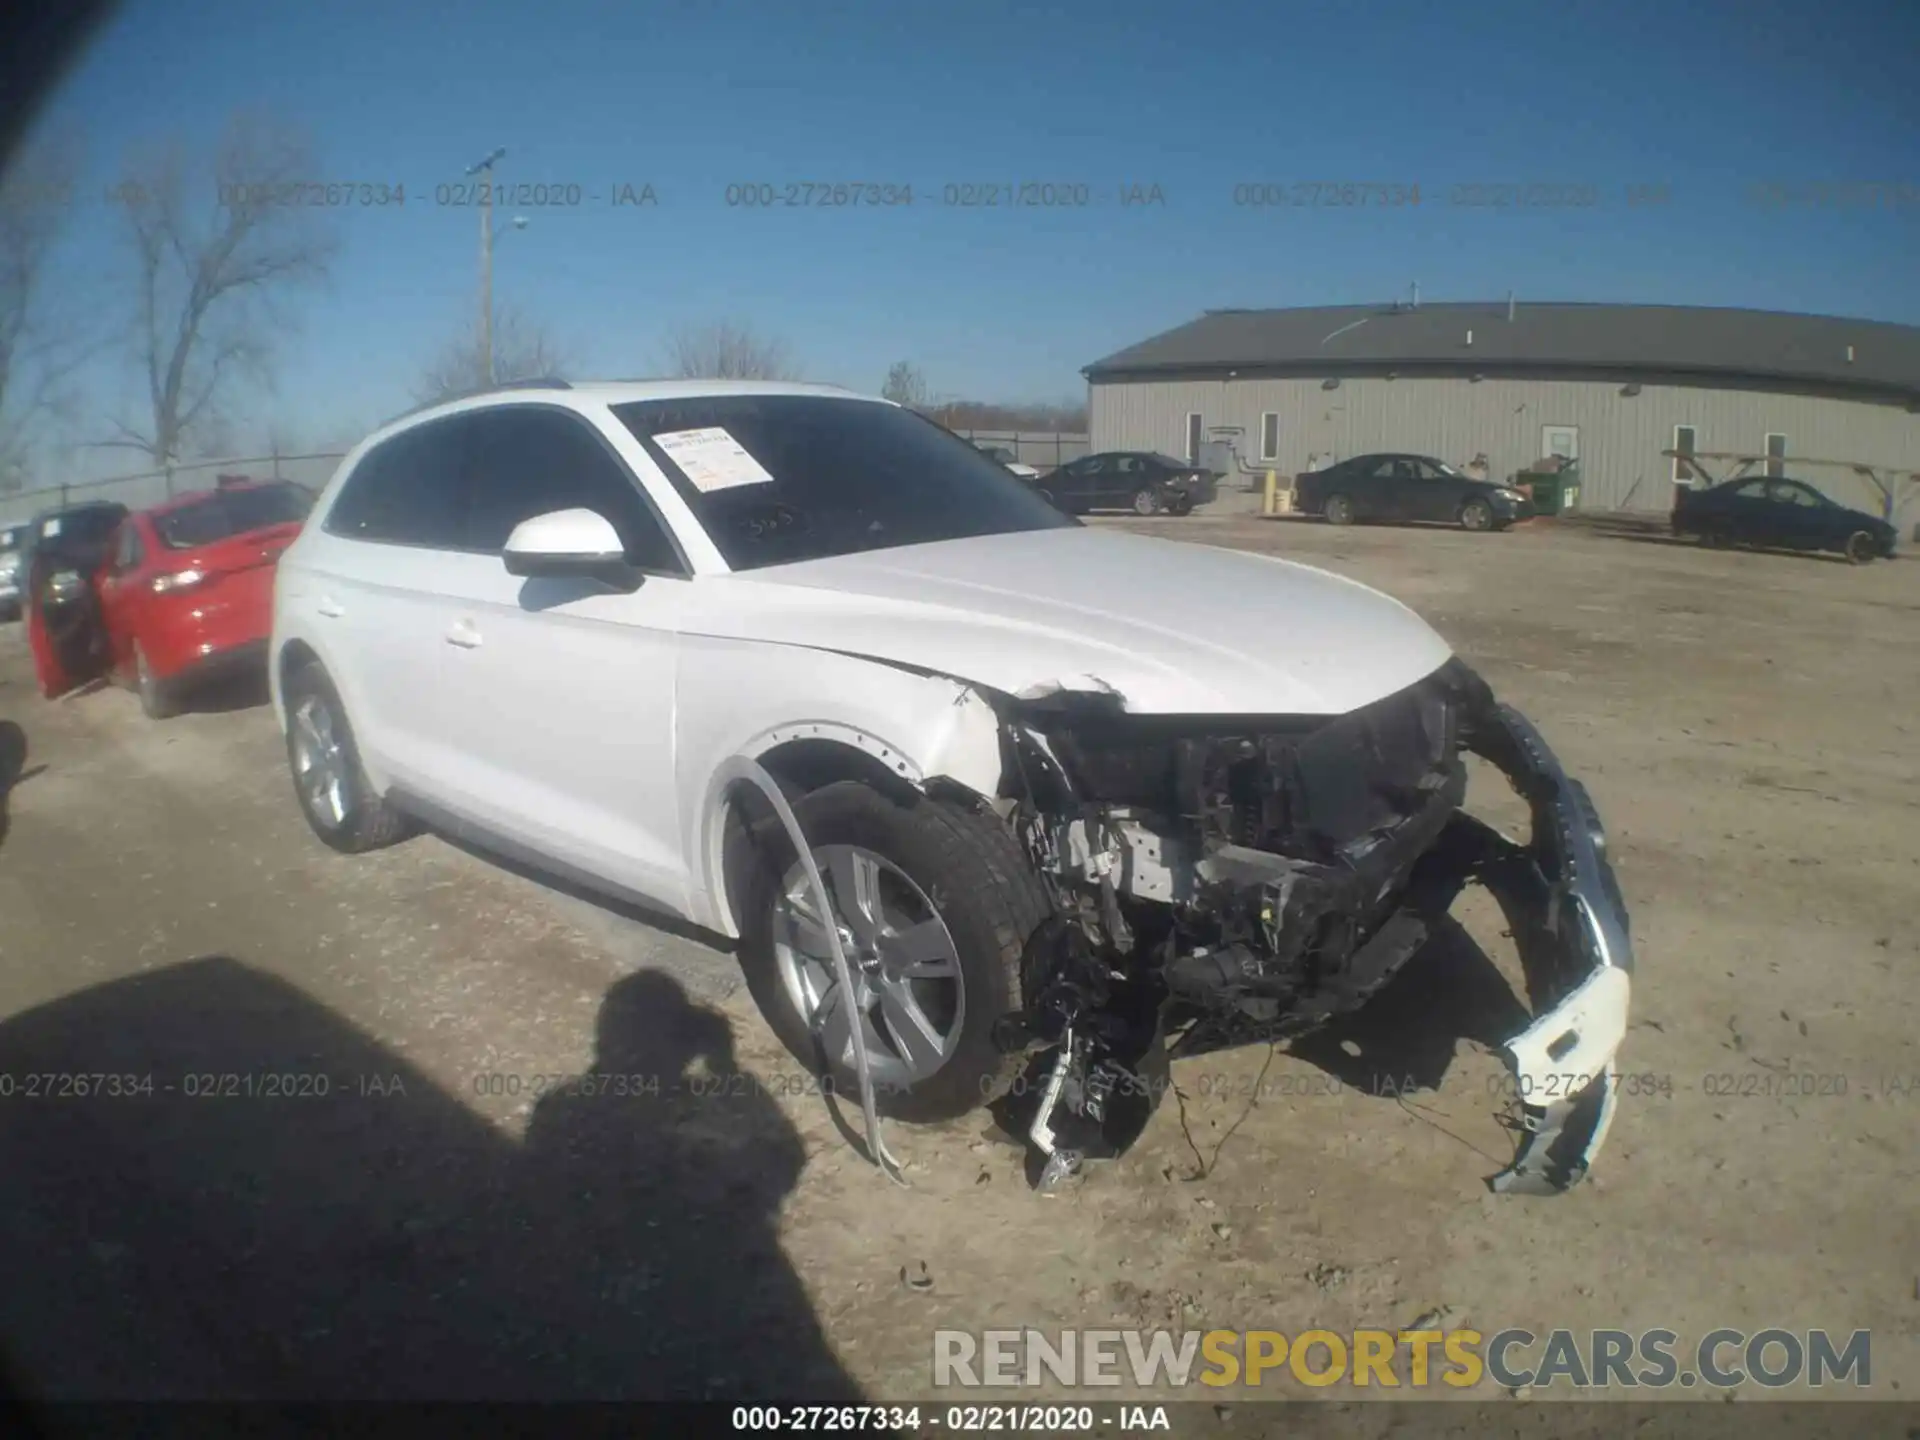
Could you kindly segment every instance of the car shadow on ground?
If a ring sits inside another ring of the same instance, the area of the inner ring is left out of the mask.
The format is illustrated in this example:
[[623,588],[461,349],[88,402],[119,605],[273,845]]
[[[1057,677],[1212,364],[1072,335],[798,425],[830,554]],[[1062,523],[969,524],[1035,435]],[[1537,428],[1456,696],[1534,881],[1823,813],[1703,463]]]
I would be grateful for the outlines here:
[[[776,1213],[805,1163],[800,1139],[765,1092],[737,1078],[727,1022],[657,973],[623,979],[605,995],[590,1075],[545,1086],[518,1141],[403,1059],[280,978],[225,957],[208,957],[96,986],[0,1024],[9,1102],[0,1108],[0,1156],[13,1179],[0,1236],[0,1331],[14,1372],[41,1398],[441,1399],[738,1398],[857,1402],[777,1241]],[[535,1076],[504,1076],[475,1055],[473,1089],[536,1096]]]
[[1589,515],[1573,522],[1582,532],[1613,540],[1694,550],[1709,550],[1717,548],[1779,559],[1849,565],[1845,557],[1836,553],[1746,546],[1711,547],[1703,544],[1697,537],[1674,535],[1667,517],[1627,515]]
[[691,941],[722,954],[733,955],[738,943],[723,935],[633,900],[621,897],[490,847],[485,837],[434,824],[427,828],[435,837],[475,859],[548,890],[678,938]]
[[1528,1024],[1528,1007],[1490,957],[1460,925],[1447,918],[1389,982],[1362,1007],[1293,1042],[1288,1051],[1358,1091],[1387,1098],[1440,1087],[1462,1039],[1496,1050]]
[[183,713],[227,713],[263,707],[271,701],[267,672],[262,668],[224,676],[204,683],[181,695],[180,706]]

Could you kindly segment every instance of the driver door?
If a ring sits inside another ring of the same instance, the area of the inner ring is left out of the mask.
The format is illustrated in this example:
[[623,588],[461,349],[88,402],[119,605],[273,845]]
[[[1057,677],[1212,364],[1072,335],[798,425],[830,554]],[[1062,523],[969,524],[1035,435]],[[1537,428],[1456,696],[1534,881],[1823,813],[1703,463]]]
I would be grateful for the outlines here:
[[1406,459],[1399,462],[1404,476],[1399,482],[1402,489],[1407,517],[1414,520],[1452,522],[1459,507],[1459,487],[1456,481],[1446,476],[1427,460]]
[[[446,803],[485,828],[520,841],[547,857],[684,913],[689,875],[681,845],[675,767],[675,688],[679,621],[693,581],[668,532],[620,458],[587,421],[559,407],[526,404],[474,411],[465,456],[466,521],[463,551],[448,556],[441,576],[444,626],[434,705],[444,729],[460,738],[450,749]],[[645,578],[632,594],[614,593],[588,580],[524,579],[507,573],[501,555],[512,529],[533,516],[572,508],[592,509],[612,522]]]

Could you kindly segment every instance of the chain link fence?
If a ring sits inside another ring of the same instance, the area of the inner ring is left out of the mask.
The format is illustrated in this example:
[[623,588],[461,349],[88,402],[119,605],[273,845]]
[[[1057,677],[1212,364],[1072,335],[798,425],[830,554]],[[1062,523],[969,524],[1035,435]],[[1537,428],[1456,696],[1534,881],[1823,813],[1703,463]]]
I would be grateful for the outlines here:
[[252,456],[193,462],[162,470],[23,491],[0,497],[0,526],[23,522],[46,510],[95,501],[117,502],[135,510],[152,506],[175,496],[214,489],[221,476],[242,476],[251,480],[287,480],[317,493],[331,477],[345,451],[309,454]]
[[1009,450],[1017,461],[1045,472],[1089,453],[1091,436],[1087,433],[998,431],[959,429],[954,432],[981,447],[1001,447]]

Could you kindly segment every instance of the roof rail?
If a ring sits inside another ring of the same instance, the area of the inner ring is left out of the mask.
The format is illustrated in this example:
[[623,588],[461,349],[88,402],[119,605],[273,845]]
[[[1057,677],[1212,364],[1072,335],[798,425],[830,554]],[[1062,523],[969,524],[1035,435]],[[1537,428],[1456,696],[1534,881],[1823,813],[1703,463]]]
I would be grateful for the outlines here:
[[384,428],[416,414],[449,403],[504,392],[523,390],[569,390],[573,388],[570,381],[557,377],[507,381],[446,394],[398,413],[381,422],[377,428]]

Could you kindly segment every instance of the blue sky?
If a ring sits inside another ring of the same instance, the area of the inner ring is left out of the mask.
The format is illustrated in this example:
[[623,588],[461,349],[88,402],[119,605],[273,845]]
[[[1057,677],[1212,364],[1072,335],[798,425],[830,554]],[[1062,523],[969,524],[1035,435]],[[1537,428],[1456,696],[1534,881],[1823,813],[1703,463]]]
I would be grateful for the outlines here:
[[[496,296],[549,326],[583,375],[655,373],[671,326],[733,317],[786,344],[810,377],[877,390],[891,360],[912,359],[935,392],[988,400],[1081,397],[1080,366],[1212,307],[1347,303],[1392,297],[1417,281],[1423,300],[1504,297],[1744,305],[1920,322],[1920,103],[1912,84],[1920,5],[1887,3],[1580,3],[1281,3],[928,4],[617,3],[402,0],[286,5],[243,0],[131,0],[71,75],[41,119],[82,129],[92,166],[65,260],[70,276],[104,298],[120,253],[110,210],[87,202],[130,144],[175,135],[205,151],[235,109],[266,110],[308,130],[325,162],[315,179],[406,185],[406,206],[333,211],[344,242],[328,287],[291,305],[298,326],[280,342],[277,388],[240,408],[310,438],[374,422],[407,404],[424,360],[474,313],[477,216],[434,200],[468,163],[504,144],[500,180],[577,187],[600,203],[526,210],[532,224],[497,245]],[[727,205],[729,183],[910,183],[911,207],[757,211]],[[1419,206],[1267,209],[1234,204],[1234,186],[1250,182],[1419,184]],[[1908,204],[1766,211],[1748,200],[1751,184],[1905,181]],[[1454,186],[1499,183],[1592,187],[1595,207],[1504,212],[1448,205]],[[945,185],[1085,184],[1092,204],[1065,210],[947,207]],[[655,207],[617,210],[606,199],[617,183],[654,187]],[[1164,205],[1120,206],[1127,185],[1159,186]],[[1666,186],[1667,204],[1629,208],[1630,186]],[[96,405],[108,408],[122,392],[104,367],[95,374]]]

